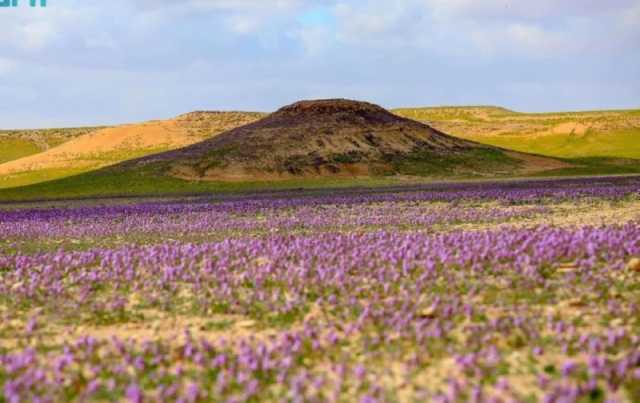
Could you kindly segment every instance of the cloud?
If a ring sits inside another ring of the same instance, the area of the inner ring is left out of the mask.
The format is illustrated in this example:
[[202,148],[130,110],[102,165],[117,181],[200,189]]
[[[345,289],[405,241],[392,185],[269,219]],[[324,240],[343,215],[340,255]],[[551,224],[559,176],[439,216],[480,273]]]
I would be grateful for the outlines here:
[[[636,106],[640,95],[640,77],[635,66],[640,65],[640,0],[540,0],[535,2],[522,0],[204,0],[117,0],[105,1],[51,0],[47,9],[20,8],[0,11],[0,24],[5,35],[0,47],[0,104],[7,117],[0,124],[26,125],[104,123],[162,117],[202,108],[270,110],[300,98],[340,96],[362,98],[390,106],[463,103],[498,103],[521,109],[575,109],[575,105],[597,107]],[[583,87],[592,90],[576,91],[573,101],[568,90]]]
[[[7,53],[20,53],[32,55],[40,54],[46,57],[51,49],[62,50],[86,46],[91,47],[108,43],[110,47],[114,45],[109,31],[115,31],[116,22],[120,16],[115,10],[106,11],[98,6],[84,5],[77,7],[59,7],[39,8],[21,7],[8,11],[0,10],[0,24],[5,34],[5,40],[0,42],[0,51]],[[55,61],[64,59],[60,57]]]
[[634,6],[624,11],[622,18],[622,26],[618,29],[621,29],[625,35],[626,39],[637,45],[640,41],[640,0]]
[[504,54],[530,59],[534,58],[547,58],[561,56],[573,56],[583,54],[595,48],[597,41],[584,27],[580,27],[578,22],[573,27],[571,22],[567,22],[565,27],[561,29],[540,26],[535,24],[518,22],[505,24],[504,26],[472,28],[470,33],[474,46],[486,55],[497,56]]
[[494,19],[527,21],[552,18],[594,17],[600,15],[627,9],[638,2],[634,0],[611,0],[607,1],[595,0],[565,0],[561,1],[553,0],[522,1],[516,0],[424,0],[425,6],[433,10],[435,15],[445,18],[469,18],[477,20],[489,20]]
[[132,2],[132,7],[146,14],[162,14],[168,17],[182,16],[205,15],[221,21],[230,33],[234,33],[244,35],[257,32],[268,24],[271,20],[290,15],[295,11],[305,7],[303,0],[275,0],[271,1],[255,0],[192,0],[179,2],[171,1],[143,0],[138,2]]
[[0,75],[8,75],[13,72],[16,71],[18,64],[15,60],[0,57]]
[[388,46],[419,43],[424,36],[423,34],[430,29],[421,24],[425,22],[425,10],[421,7],[416,7],[413,1],[387,3],[383,1],[373,1],[365,3],[353,3],[341,2],[335,5],[334,10],[338,23],[338,35],[344,42],[370,44],[375,43],[388,45]]
[[260,10],[276,10],[289,9],[300,6],[304,1],[298,0],[273,0],[267,2],[263,0],[190,0],[177,2],[173,0],[139,0],[133,3],[134,7],[145,9],[155,9],[178,8],[188,10],[192,9],[201,10],[226,10],[237,11]]
[[308,55],[317,56],[327,52],[334,43],[335,39],[332,31],[322,26],[307,26],[294,31],[291,35],[296,41],[300,42],[305,51]]
[[53,25],[45,21],[40,21],[36,22],[30,23],[22,27],[20,31],[19,38],[22,39],[18,42],[25,48],[31,50],[41,49],[51,43],[55,38],[56,34],[57,34]]
[[[636,24],[636,19],[640,19],[640,0],[614,0],[607,2],[592,0],[570,0],[559,2],[552,0],[541,0],[534,2],[510,0],[409,0],[390,2],[380,0],[340,2],[334,6],[339,22],[338,36],[345,42],[391,46],[412,47],[418,50],[435,50],[442,54],[460,54],[464,52],[485,57],[507,57],[511,55],[528,58],[552,57],[570,54],[577,56],[587,53],[620,52],[622,40],[627,51],[634,47],[626,38],[633,37],[640,32],[640,23]],[[621,21],[627,25],[625,29],[618,29]]]

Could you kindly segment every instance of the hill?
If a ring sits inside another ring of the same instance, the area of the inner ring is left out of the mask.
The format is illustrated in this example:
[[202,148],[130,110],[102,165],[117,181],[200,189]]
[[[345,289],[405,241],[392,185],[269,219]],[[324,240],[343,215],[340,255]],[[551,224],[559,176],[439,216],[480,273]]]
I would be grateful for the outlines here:
[[258,113],[236,112],[192,112],[173,119],[162,121],[155,121],[105,128],[91,131],[76,129],[76,135],[59,145],[40,152],[0,164],[0,187],[13,187],[55,179],[94,170],[126,160],[181,147],[198,142],[230,129],[255,120],[262,116]]
[[[510,135],[516,143],[513,148],[526,150],[527,146],[518,147],[520,141],[526,143],[540,128],[566,123],[567,116],[591,117],[594,125],[604,116],[612,128],[627,127],[634,133],[636,111],[612,111],[557,114],[523,114],[496,107],[452,107],[401,109],[390,112],[371,104],[341,99],[295,103],[270,115],[238,112],[193,112],[168,121],[157,121],[114,128],[130,134],[115,142],[102,141],[102,148],[70,158],[65,171],[59,172],[43,169],[0,177],[0,183],[7,187],[16,182],[35,184],[0,191],[0,200],[28,200],[46,198],[146,195],[248,191],[261,189],[324,188],[389,185],[475,178],[539,176],[579,176],[640,173],[640,163],[636,160],[617,157],[551,158],[508,150],[488,144],[492,136]],[[73,163],[90,160],[76,176],[67,169]],[[124,140],[135,138],[135,127],[140,128],[149,142]],[[616,152],[633,153],[639,143],[633,143]],[[467,139],[456,138],[443,133],[445,129]],[[179,140],[165,141],[169,131]],[[550,154],[546,149],[529,149],[543,154]],[[155,150],[162,152],[145,156]]]
[[424,122],[438,129],[459,137],[478,142],[520,151],[563,158],[587,158],[600,157],[640,159],[640,110],[621,110],[549,113],[520,113],[497,107],[472,106],[462,107],[405,108],[393,110],[399,115]]
[[153,167],[166,175],[188,180],[219,180],[226,181],[271,180],[341,176],[358,177],[393,175],[414,175],[436,177],[469,176],[490,176],[557,169],[568,165],[557,160],[516,153],[449,136],[422,123],[395,115],[380,107],[369,103],[340,99],[330,99],[298,102],[282,108],[261,120],[229,131],[208,140],[177,150],[150,156],[139,160],[124,163],[120,168]]
[[39,129],[27,130],[0,130],[0,164],[17,159],[42,152],[73,139],[99,129],[102,127],[83,127],[81,128]]

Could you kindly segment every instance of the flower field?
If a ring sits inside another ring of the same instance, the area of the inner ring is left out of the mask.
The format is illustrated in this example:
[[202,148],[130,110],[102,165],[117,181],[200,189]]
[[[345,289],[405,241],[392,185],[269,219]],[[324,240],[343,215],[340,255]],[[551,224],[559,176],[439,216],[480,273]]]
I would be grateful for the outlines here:
[[0,206],[0,382],[4,401],[219,401],[368,402],[459,401],[640,402],[640,243],[640,178],[601,178],[597,179],[476,184],[446,184],[408,188],[304,193],[300,192],[156,200],[88,200],[39,206],[28,204]]

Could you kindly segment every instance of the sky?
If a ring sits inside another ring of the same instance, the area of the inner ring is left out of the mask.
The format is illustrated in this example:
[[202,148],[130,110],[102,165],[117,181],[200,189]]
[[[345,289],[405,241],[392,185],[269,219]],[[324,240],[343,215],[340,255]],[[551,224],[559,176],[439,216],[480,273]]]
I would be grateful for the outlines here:
[[640,108],[640,0],[211,0],[48,0],[47,8],[31,8],[26,0],[16,8],[0,8],[0,128],[64,127],[132,122],[170,117],[194,110],[240,110],[271,111],[297,100],[340,97],[370,101],[386,107],[453,105],[497,105],[524,112]]

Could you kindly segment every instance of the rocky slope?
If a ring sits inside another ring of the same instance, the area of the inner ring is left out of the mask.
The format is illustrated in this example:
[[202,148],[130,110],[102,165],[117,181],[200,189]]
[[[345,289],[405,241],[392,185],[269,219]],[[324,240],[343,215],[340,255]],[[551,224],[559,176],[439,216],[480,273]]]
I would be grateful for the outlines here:
[[215,137],[181,149],[158,154],[125,163],[124,166],[156,166],[166,174],[191,180],[264,180],[326,176],[366,176],[395,175],[448,176],[491,175],[559,168],[564,165],[560,161],[507,151],[450,136],[422,123],[398,116],[374,104],[342,99],[330,99],[298,102],[282,108],[261,120],[230,130]]

